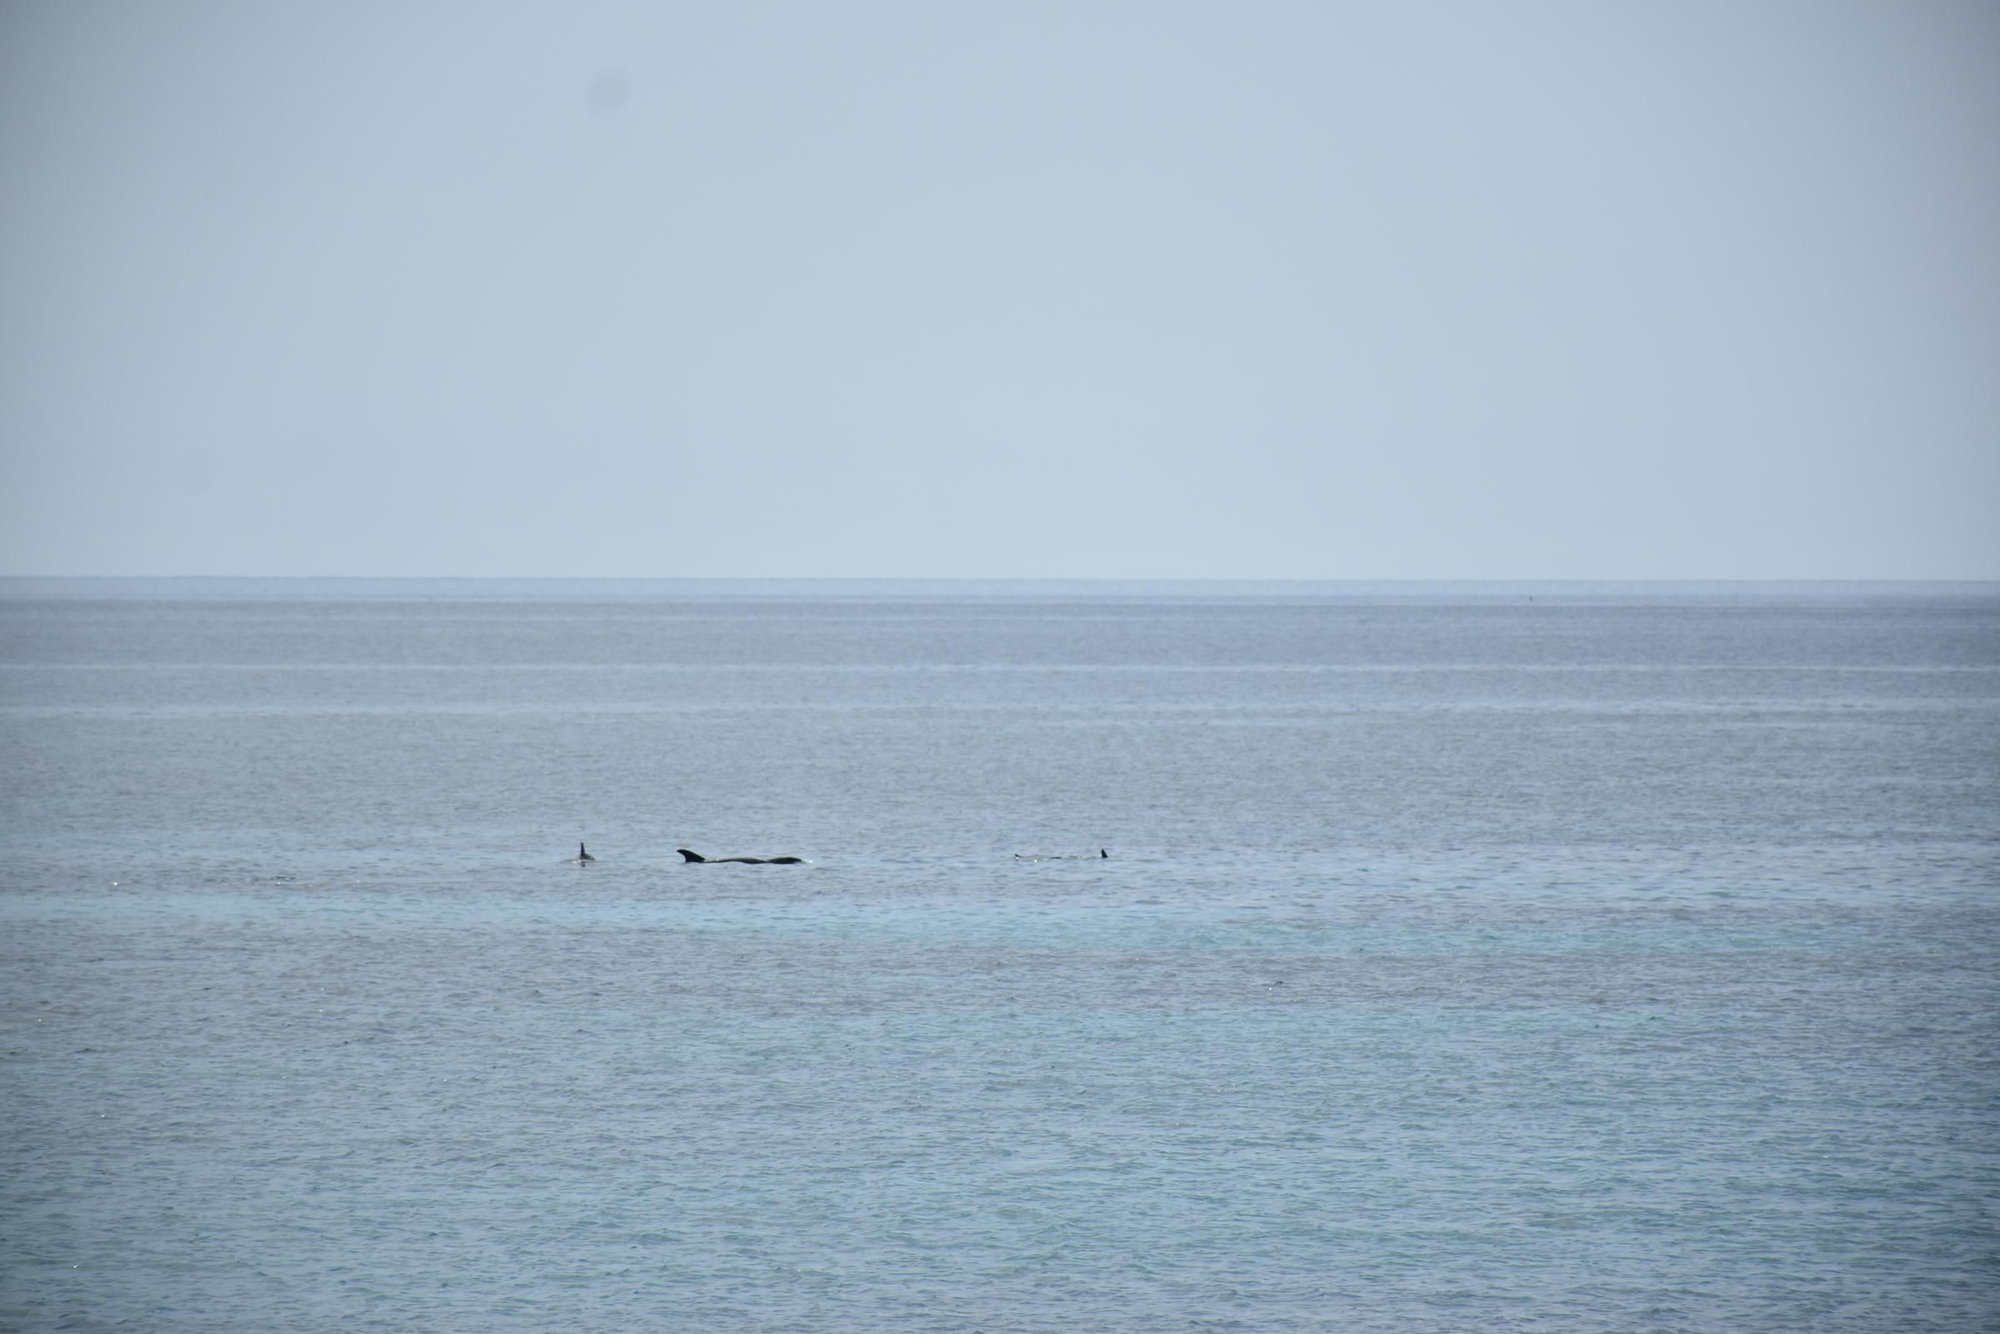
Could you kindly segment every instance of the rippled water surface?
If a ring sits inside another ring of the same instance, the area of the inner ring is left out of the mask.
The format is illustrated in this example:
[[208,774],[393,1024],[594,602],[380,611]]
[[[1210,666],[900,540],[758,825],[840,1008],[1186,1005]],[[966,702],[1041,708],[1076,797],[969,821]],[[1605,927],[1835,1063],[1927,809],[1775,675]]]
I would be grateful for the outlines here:
[[[2000,589],[1973,587],[349,584],[0,584],[0,1329],[917,1331],[1986,1330],[2000,1323]],[[810,858],[804,866],[682,865],[677,849]]]

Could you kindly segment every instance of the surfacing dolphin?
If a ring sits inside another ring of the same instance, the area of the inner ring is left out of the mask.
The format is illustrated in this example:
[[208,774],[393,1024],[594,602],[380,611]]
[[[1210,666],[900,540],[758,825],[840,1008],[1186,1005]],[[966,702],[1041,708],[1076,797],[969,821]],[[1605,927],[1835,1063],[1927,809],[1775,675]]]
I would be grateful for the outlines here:
[[1016,859],[1032,861],[1053,860],[1095,860],[1108,859],[1108,851],[1102,848],[1096,858],[1092,858],[1087,855],[1038,855],[1014,854]]
[[588,853],[584,843],[580,842],[578,855],[574,858],[568,860],[580,866],[586,866],[593,863],[598,859]]
[[707,858],[689,849],[681,848],[676,850],[684,857],[684,864],[692,863],[715,864],[733,863],[750,864],[801,864],[806,860],[797,856],[759,857],[738,856],[733,857]]

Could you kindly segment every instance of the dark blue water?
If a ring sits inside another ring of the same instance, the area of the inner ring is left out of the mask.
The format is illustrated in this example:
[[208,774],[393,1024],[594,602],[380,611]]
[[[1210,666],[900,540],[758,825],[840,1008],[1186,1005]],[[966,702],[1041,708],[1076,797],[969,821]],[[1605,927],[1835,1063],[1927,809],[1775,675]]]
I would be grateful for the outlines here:
[[[2000,1318],[2000,598],[1991,586],[491,584],[14,582],[0,604],[0,1327],[25,1329],[1404,1330],[1978,1330]],[[809,857],[805,866],[683,866],[676,850]]]

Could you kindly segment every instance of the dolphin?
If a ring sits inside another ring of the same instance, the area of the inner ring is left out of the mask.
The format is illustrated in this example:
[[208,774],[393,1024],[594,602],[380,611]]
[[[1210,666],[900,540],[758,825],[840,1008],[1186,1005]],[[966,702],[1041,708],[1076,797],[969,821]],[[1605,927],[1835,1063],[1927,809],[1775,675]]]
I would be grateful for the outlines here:
[[802,864],[805,859],[796,856],[758,857],[737,856],[733,857],[707,858],[689,849],[682,848],[677,850],[684,859],[684,864],[696,863],[709,864],[735,863],[750,864]]
[[581,866],[586,866],[595,862],[596,858],[587,852],[584,844],[580,841],[578,857],[570,860]]
[[1038,855],[1014,854],[1016,859],[1032,861],[1051,860],[1093,860],[1108,859],[1108,851],[1102,848],[1097,858],[1091,858],[1086,855],[1077,856],[1067,855]]

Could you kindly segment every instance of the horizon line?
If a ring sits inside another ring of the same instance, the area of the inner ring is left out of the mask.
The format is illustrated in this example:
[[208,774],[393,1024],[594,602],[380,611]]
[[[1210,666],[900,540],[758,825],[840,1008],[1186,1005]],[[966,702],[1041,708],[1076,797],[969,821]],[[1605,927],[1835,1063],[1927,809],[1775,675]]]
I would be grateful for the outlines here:
[[289,574],[0,574],[0,583],[180,582],[185,583],[257,582],[262,583],[567,583],[750,584],[1109,584],[1380,585],[1604,585],[1608,584],[1713,585],[1838,584],[1998,584],[2000,576],[1870,575],[1373,575],[1303,576],[1285,575],[841,575],[771,574],[751,575]]

